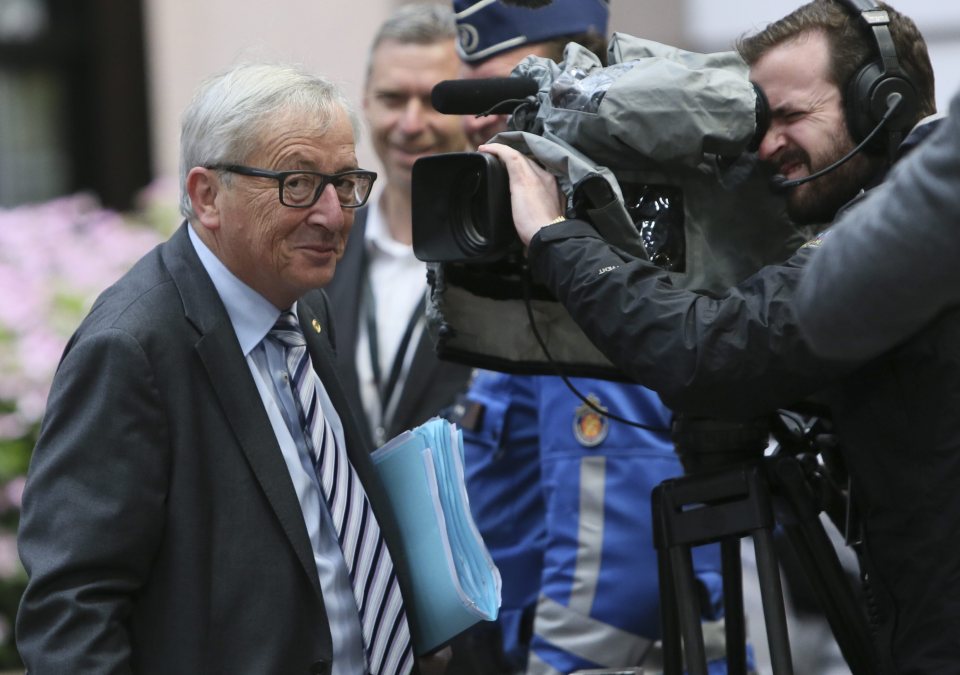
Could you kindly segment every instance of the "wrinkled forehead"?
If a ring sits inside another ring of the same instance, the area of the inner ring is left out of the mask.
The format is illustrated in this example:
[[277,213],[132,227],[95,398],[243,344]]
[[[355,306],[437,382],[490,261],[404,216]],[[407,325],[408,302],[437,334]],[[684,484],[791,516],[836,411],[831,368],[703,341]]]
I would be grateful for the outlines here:
[[836,89],[830,77],[830,52],[826,36],[819,32],[804,34],[778,44],[770,48],[751,65],[749,74],[750,80],[758,85],[769,98],[779,98],[789,92],[827,88]]
[[269,157],[297,152],[303,155],[326,155],[343,159],[354,156],[356,137],[350,113],[339,106],[323,109],[310,106],[296,106],[287,108],[263,115],[252,140],[250,158]]

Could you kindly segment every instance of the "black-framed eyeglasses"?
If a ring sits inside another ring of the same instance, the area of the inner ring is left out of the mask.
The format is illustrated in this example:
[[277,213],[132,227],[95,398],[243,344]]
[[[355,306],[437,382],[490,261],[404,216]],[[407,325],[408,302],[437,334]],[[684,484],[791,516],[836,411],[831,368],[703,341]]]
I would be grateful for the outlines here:
[[233,164],[206,166],[212,170],[225,171],[242,175],[274,179],[278,181],[279,200],[283,205],[294,208],[308,208],[316,204],[328,183],[333,186],[341,206],[345,208],[356,208],[362,206],[368,198],[377,175],[375,172],[363,170],[350,170],[332,174],[301,170],[287,171],[274,171]]

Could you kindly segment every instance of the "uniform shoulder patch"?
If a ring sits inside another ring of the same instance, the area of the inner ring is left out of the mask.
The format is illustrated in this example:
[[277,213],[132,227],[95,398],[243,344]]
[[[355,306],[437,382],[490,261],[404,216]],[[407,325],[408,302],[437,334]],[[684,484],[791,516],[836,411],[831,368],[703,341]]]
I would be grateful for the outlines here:
[[[601,444],[607,437],[609,430],[609,418],[586,403],[582,403],[575,411],[573,423],[573,433],[578,443],[585,447],[595,447]],[[587,400],[602,411],[608,410],[602,406],[597,396],[589,393]]]

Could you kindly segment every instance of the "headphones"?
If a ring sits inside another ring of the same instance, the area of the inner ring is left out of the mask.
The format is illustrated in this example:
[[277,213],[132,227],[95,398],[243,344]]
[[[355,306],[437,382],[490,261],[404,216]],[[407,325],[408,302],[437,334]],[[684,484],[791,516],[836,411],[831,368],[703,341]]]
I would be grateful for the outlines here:
[[[845,97],[845,111],[848,128],[855,143],[860,143],[879,125],[899,94],[899,103],[896,111],[892,113],[884,124],[887,138],[891,140],[890,147],[895,147],[909,129],[918,111],[919,103],[915,88],[900,65],[889,26],[890,20],[888,13],[872,0],[838,0],[852,15],[859,16],[870,29],[876,43],[879,60],[872,61],[861,68],[851,77],[846,86]],[[885,147],[881,144],[876,149]]]

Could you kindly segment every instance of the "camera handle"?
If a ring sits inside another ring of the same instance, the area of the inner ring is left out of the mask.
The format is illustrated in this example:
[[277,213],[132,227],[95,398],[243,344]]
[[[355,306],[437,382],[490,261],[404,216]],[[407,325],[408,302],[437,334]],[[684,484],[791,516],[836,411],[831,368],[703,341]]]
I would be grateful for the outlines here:
[[707,675],[707,668],[700,621],[700,600],[696,590],[691,547],[718,542],[721,547],[728,672],[732,674],[746,673],[746,641],[742,591],[742,573],[739,548],[741,538],[751,536],[755,547],[764,617],[774,675],[792,675],[793,670],[777,556],[774,549],[773,530],[778,517],[819,600],[844,657],[854,675],[868,675],[879,672],[877,655],[863,614],[818,516],[819,510],[811,494],[801,464],[795,456],[768,456],[754,461],[664,481],[653,492],[652,503],[660,579],[662,636],[665,675],[680,675],[684,670],[681,654],[681,636],[689,675]]

